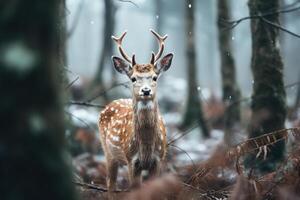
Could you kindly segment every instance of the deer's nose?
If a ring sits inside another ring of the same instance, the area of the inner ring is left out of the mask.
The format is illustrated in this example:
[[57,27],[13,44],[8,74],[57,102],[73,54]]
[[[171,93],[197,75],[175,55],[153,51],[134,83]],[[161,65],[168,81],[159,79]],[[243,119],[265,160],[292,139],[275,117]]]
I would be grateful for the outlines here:
[[151,89],[147,87],[143,88],[141,89],[143,90],[141,90],[144,96],[149,96],[151,91]]

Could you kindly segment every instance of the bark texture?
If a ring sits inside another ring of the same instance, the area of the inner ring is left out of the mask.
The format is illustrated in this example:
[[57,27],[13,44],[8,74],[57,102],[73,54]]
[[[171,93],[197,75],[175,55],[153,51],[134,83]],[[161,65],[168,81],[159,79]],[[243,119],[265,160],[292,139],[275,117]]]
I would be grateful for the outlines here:
[[71,178],[71,172],[67,163],[67,154],[64,148],[64,139],[63,112],[59,86],[59,63],[56,50],[59,39],[57,28],[60,0],[16,0],[8,1],[0,7],[0,89],[1,93],[0,104],[0,118],[2,122],[0,138],[0,191],[2,200],[31,200],[40,199],[71,200],[76,199]]
[[221,73],[222,79],[223,101],[226,109],[224,116],[224,128],[225,132],[224,136],[224,140],[227,145],[232,145],[235,136],[233,128],[236,123],[239,123],[240,119],[240,106],[239,102],[240,96],[240,91],[237,84],[236,79],[236,72],[234,59],[232,53],[231,44],[232,38],[232,34],[231,30],[224,30],[224,25],[221,20],[228,20],[232,17],[230,16],[229,1],[227,0],[218,0],[218,21],[217,26],[218,24],[219,40],[219,45],[221,60]]
[[182,124],[182,128],[190,126],[196,122],[199,123],[204,137],[210,137],[210,131],[204,117],[202,109],[202,102],[199,96],[199,93],[197,89],[198,85],[197,84],[197,72],[196,55],[195,40],[195,27],[194,29],[195,22],[194,11],[195,7],[194,0],[187,0],[185,5],[186,11],[186,39],[187,37],[186,46],[187,69],[188,91],[188,95],[186,111],[184,115],[183,123]]
[[[252,45],[252,54],[251,67],[254,79],[252,101],[251,107],[252,111],[252,116],[249,128],[249,137],[255,137],[276,130],[285,128],[284,124],[286,116],[286,95],[283,80],[283,64],[279,49],[278,30],[258,19],[251,19]],[[246,164],[250,167],[253,163],[257,163],[257,165],[261,171],[265,171],[274,170],[277,162],[282,160],[284,156],[285,145],[283,141],[269,148],[267,160],[257,159],[261,162],[253,162],[254,155],[246,160]],[[258,15],[261,13],[268,12],[270,9],[277,10],[279,5],[279,0],[250,0],[249,5],[250,15]],[[265,18],[268,20],[275,23],[279,23],[278,15],[272,15]]]
[[297,92],[295,101],[294,108],[297,110],[300,106],[300,73],[299,75],[298,82],[299,82],[297,86]]

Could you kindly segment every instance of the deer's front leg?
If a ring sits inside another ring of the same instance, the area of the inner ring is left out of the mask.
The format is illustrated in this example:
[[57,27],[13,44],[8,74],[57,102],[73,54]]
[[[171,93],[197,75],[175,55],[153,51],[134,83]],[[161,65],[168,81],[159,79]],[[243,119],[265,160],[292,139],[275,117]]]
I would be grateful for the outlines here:
[[149,163],[148,171],[149,173],[149,178],[151,178],[157,176],[160,172],[160,165],[159,158],[154,157]]
[[115,190],[116,190],[116,183],[118,171],[118,162],[117,162],[113,160],[107,160],[107,187],[109,192],[111,192]]
[[141,182],[141,175],[142,169],[139,159],[134,159],[136,160],[132,160],[129,164],[128,166],[129,172],[129,176],[130,186],[134,188],[135,187],[139,186]]

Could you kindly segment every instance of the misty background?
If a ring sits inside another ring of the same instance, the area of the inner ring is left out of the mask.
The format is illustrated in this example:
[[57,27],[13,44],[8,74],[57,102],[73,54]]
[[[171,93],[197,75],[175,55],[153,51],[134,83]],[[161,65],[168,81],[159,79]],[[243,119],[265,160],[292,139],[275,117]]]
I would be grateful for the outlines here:
[[[185,83],[186,75],[185,34],[185,25],[184,21],[185,11],[183,0],[171,0],[173,1],[162,0],[162,15],[157,15],[155,7],[155,1],[135,0],[135,5],[129,2],[115,1],[116,9],[114,36],[119,36],[125,29],[129,32],[124,40],[123,46],[129,54],[136,53],[137,63],[144,63],[149,62],[152,51],[157,51],[156,41],[148,29],[155,29],[157,21],[160,18],[162,24],[160,34],[168,34],[168,38],[166,44],[165,53],[170,52],[174,52],[175,56],[171,68],[164,77],[168,80],[173,81],[170,77],[174,77],[178,81],[181,79],[179,87],[187,87]],[[67,21],[68,29],[75,27],[73,32],[67,41],[67,61],[69,69],[80,76],[82,80],[88,80],[92,79],[97,69],[101,52],[104,20],[104,1],[71,0],[67,0]],[[198,0],[195,5],[190,6],[196,6],[195,14],[195,18],[196,25],[195,29],[198,74],[198,82],[204,97],[207,98],[212,94],[218,97],[222,96],[221,86],[220,59],[217,36],[218,37],[216,22],[217,20],[217,0],[212,0],[208,1]],[[241,89],[242,96],[247,97],[251,95],[253,79],[250,67],[251,49],[251,36],[249,20],[245,20],[233,29],[232,40],[232,48],[236,65],[238,85]],[[281,51],[284,63],[284,80],[286,85],[297,82],[300,71],[299,65],[300,61],[299,53],[300,47],[300,41],[283,32],[280,32],[280,39]],[[296,33],[300,32],[300,22],[297,18],[299,14],[298,12],[281,15],[281,22],[284,27]],[[247,0],[241,0],[237,1],[231,0],[232,19],[238,19],[249,15],[247,4]],[[286,90],[287,94],[287,103],[292,104],[295,98],[297,85]],[[104,70],[106,82],[110,82],[112,63],[106,63]],[[119,81],[124,81],[127,77],[117,74]],[[114,55],[119,55],[115,44],[114,46]],[[293,2],[292,0],[285,0],[285,4],[289,4]],[[159,86],[165,85],[161,79]],[[80,82],[74,84],[80,84]]]

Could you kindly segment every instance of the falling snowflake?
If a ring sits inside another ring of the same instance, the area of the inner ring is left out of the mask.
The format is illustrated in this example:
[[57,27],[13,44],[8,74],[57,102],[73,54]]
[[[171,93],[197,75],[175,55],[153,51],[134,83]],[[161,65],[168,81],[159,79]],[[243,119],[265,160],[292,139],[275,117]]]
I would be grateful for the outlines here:
[[193,6],[190,4],[187,6],[190,8]]

